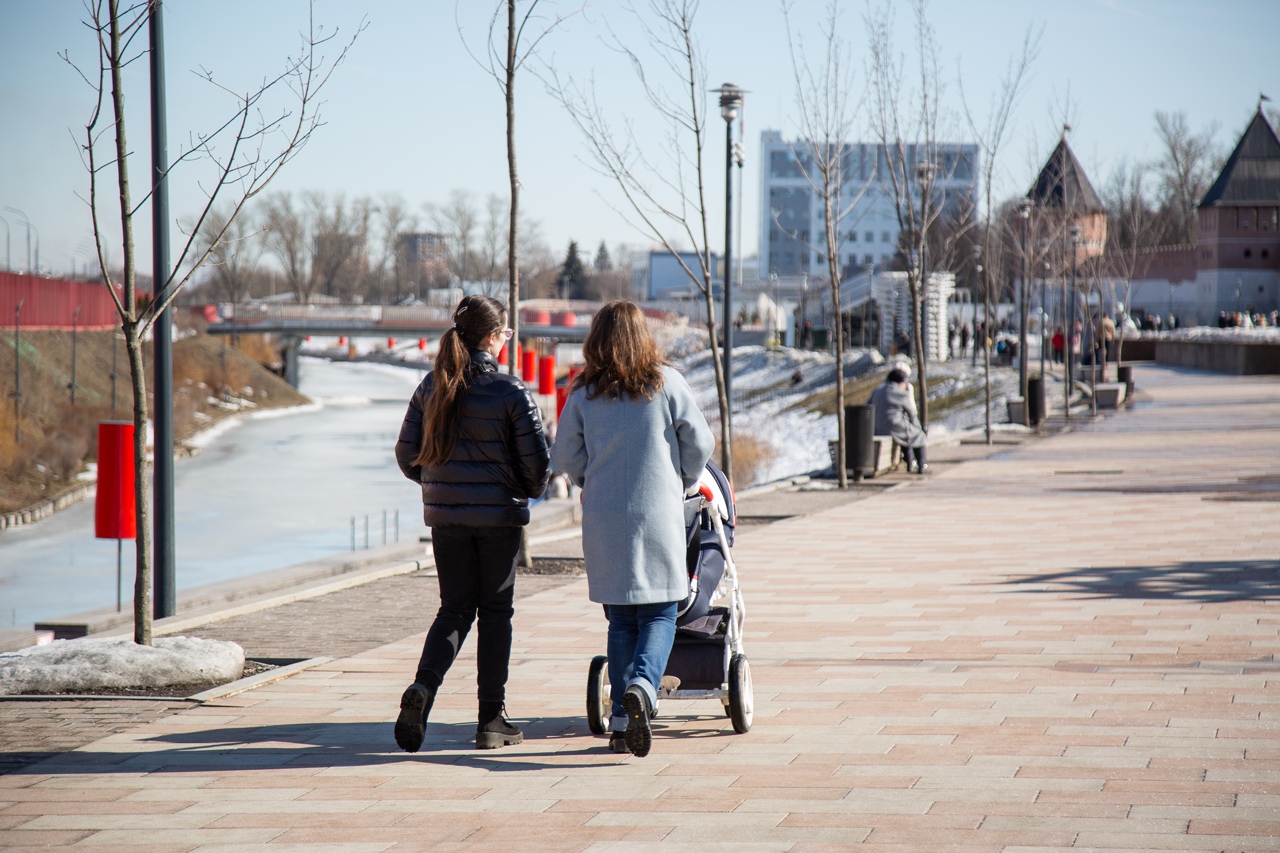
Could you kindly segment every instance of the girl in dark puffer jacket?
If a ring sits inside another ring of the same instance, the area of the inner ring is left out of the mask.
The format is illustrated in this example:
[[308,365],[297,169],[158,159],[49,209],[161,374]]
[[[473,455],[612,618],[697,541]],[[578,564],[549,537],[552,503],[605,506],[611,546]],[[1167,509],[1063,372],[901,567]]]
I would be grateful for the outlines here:
[[505,718],[504,698],[510,657],[516,560],[523,527],[530,520],[528,502],[543,495],[549,479],[549,453],[536,403],[517,377],[499,372],[495,357],[512,335],[502,303],[486,296],[465,297],[454,312],[454,326],[442,336],[435,364],[411,398],[394,452],[404,476],[421,484],[425,522],[430,528],[442,603],[426,638],[414,682],[404,692],[394,734],[400,749],[416,753],[423,743],[426,721],[439,687],[474,622],[478,622],[478,701],[477,748],[494,748],[523,741],[522,733]]

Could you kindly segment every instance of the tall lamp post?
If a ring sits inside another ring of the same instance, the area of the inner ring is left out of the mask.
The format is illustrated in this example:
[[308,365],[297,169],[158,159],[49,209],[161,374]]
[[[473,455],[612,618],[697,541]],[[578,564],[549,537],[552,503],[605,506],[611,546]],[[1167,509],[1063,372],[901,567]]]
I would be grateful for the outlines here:
[[723,291],[723,371],[730,440],[722,450],[723,467],[727,476],[732,480],[732,337],[733,333],[731,295],[732,271],[733,168],[735,161],[733,134],[733,121],[738,117],[746,91],[731,83],[725,83],[718,89],[710,90],[718,93],[722,117],[726,120],[725,227]]
[[25,300],[21,298],[16,303],[14,314],[14,390],[12,394],[14,402],[14,435],[15,445],[21,443],[20,408],[21,402],[21,384],[20,355],[21,351],[20,328],[20,313]]
[[[1064,304],[1064,322],[1066,326],[1065,342],[1064,393],[1064,414],[1066,419],[1070,420],[1069,400],[1074,377],[1073,364],[1077,298],[1078,252],[1081,230],[1080,225],[1074,224],[1068,227],[1072,250],[1071,264],[1072,270],[1070,301],[1070,309],[1069,314]],[[1064,292],[1064,303],[1066,297]]]
[[[37,272],[32,265],[32,248],[31,235],[33,227],[28,217],[22,210],[5,205],[4,210],[21,216],[26,230],[26,248],[27,260],[26,273],[31,274]],[[38,266],[38,250],[39,240],[37,231],[35,261],[36,266]]]
[[[972,310],[972,342],[971,367],[976,367],[977,355],[979,346],[978,341],[978,332],[976,303],[971,292],[970,299]],[[971,247],[975,268],[974,291],[978,289],[982,281],[983,266],[981,262],[982,246],[975,242]],[[986,330],[984,328],[983,333],[985,339]]]
[[1049,276],[1050,268],[1049,261],[1044,261],[1041,279],[1041,289],[1040,311],[1041,315],[1040,330],[1040,374],[1043,379],[1045,375],[1046,368],[1045,351],[1049,322],[1049,315],[1047,299],[1047,280]]
[[1024,197],[1018,204],[1019,213],[1022,223],[1021,247],[1022,261],[1022,272],[1019,293],[1020,310],[1019,355],[1019,375],[1020,391],[1024,404],[1024,424],[1029,426],[1028,381],[1028,329],[1030,289],[1028,282],[1028,274],[1029,266],[1027,252],[1027,235],[1032,203],[1030,199]]
[[[923,375],[927,375],[929,328],[929,291],[926,247],[927,243],[928,209],[936,167],[934,163],[925,161],[917,164],[915,172],[921,195],[921,211],[919,253],[919,266],[921,305],[914,307],[921,312],[920,321],[920,340],[917,344],[917,358]],[[927,424],[927,401],[926,407],[920,414],[922,424]]]
[[[154,588],[153,611],[156,619],[176,614],[176,576],[172,328],[172,311],[163,307],[153,326],[154,442],[154,476],[153,560]],[[153,264],[153,298],[161,304],[168,295],[165,288],[170,276],[167,130],[162,2],[151,2],[148,21],[150,78]]]

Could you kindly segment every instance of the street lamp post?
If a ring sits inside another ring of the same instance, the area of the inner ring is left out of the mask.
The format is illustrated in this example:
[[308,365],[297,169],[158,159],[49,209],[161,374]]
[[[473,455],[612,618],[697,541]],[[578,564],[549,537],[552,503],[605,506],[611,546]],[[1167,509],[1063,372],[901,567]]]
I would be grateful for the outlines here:
[[729,440],[722,449],[722,461],[725,474],[732,480],[732,343],[733,330],[731,297],[732,269],[732,219],[733,207],[732,188],[733,168],[735,157],[732,126],[742,107],[745,90],[731,83],[725,83],[718,89],[711,90],[718,93],[721,114],[726,123],[725,224],[723,289],[723,339],[724,343],[723,364],[724,382],[729,429]]
[[11,270],[11,228],[6,218],[0,216],[0,221],[4,224],[6,232],[6,242],[5,271]]
[[1030,289],[1028,283],[1027,233],[1032,204],[1030,199],[1024,198],[1019,203],[1019,214],[1022,221],[1021,249],[1022,259],[1022,272],[1019,290],[1019,376],[1020,392],[1024,402],[1024,425],[1030,425],[1028,397],[1029,392],[1028,379],[1029,362],[1028,353],[1028,326]]
[[1040,329],[1040,374],[1043,379],[1045,375],[1046,367],[1045,357],[1046,335],[1049,324],[1049,318],[1047,298],[1047,281],[1049,273],[1049,263],[1045,260],[1041,280],[1041,291],[1040,312],[1041,316]]
[[[30,220],[24,212],[14,207],[4,206],[4,210],[21,216],[26,230],[26,253],[27,257],[26,272],[29,274],[34,272],[32,265],[32,249],[31,238],[32,226]],[[37,250],[37,264],[38,262],[38,248]]]
[[1076,300],[1078,265],[1078,252],[1081,230],[1080,225],[1074,224],[1069,227],[1072,250],[1071,264],[1072,268],[1070,310],[1068,315],[1066,303],[1067,299],[1064,287],[1064,323],[1066,327],[1065,341],[1064,390],[1064,414],[1066,419],[1070,420],[1069,400],[1074,376],[1073,366],[1076,313]]
[[[927,242],[928,210],[936,168],[935,164],[926,161],[917,164],[916,173],[921,195],[921,216],[919,234],[919,247],[920,305],[912,307],[920,312],[920,340],[917,344],[918,352],[917,356],[922,378],[927,374],[929,327],[929,293],[927,259]],[[920,415],[922,423],[927,424],[927,411],[922,411]]]
[[[977,304],[971,292],[970,299],[972,311],[972,340],[971,367],[976,367],[978,349]],[[983,266],[981,262],[981,245],[974,243],[971,248],[975,266],[975,291],[981,284]],[[986,331],[984,328],[983,333],[985,347],[985,339]]]
[[20,338],[20,313],[25,299],[19,299],[16,304],[14,316],[14,389],[13,393],[14,403],[14,425],[15,445],[21,444],[20,417],[21,385],[20,358],[21,347]]
[[76,401],[77,373],[77,356],[78,316],[83,306],[78,305],[73,314],[72,347],[72,360],[70,382],[67,384],[70,392],[70,404],[75,407]]

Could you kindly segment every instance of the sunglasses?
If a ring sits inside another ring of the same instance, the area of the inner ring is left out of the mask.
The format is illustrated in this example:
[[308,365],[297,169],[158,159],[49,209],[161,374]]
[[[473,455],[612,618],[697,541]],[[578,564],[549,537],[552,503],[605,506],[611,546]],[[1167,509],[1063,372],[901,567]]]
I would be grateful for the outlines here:
[[510,328],[506,328],[500,332],[500,333],[505,340],[510,340],[514,334],[514,330]]

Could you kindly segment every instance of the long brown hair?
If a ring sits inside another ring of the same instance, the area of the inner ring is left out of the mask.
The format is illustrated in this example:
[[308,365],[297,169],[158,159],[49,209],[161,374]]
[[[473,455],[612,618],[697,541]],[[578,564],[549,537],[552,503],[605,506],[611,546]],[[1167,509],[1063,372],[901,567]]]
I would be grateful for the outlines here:
[[447,461],[452,454],[456,438],[459,401],[473,374],[470,350],[479,350],[490,335],[505,328],[507,318],[504,306],[494,298],[476,295],[464,297],[453,314],[453,326],[441,337],[432,375],[433,387],[424,410],[422,444],[414,465],[427,465]]
[[642,396],[650,400],[663,386],[662,366],[666,363],[638,304],[625,300],[617,300],[605,304],[595,316],[583,347],[585,368],[577,378],[575,387],[585,387],[589,398],[601,396],[614,401],[622,393],[634,398]]

